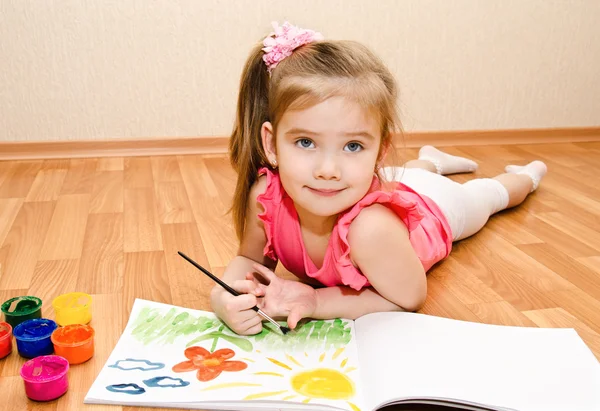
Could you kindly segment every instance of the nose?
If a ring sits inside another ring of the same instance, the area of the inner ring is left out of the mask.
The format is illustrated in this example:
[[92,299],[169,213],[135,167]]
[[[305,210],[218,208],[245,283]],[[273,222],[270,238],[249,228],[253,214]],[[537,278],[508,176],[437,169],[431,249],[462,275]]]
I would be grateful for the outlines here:
[[331,180],[339,180],[341,175],[340,165],[336,156],[331,154],[323,154],[318,158],[316,166],[314,170],[314,176],[316,179]]

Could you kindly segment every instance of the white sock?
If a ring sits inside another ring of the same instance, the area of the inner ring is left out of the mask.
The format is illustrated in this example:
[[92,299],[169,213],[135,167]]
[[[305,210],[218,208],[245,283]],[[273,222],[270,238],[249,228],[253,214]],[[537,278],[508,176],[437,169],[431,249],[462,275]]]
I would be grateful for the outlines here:
[[419,152],[418,160],[425,160],[429,161],[435,165],[438,174],[444,175],[465,172],[473,172],[478,168],[478,164],[476,162],[466,158],[448,154],[441,151],[432,146],[427,145],[422,147]]
[[507,173],[520,174],[524,174],[529,176],[532,180],[533,184],[532,188],[530,192],[535,191],[538,187],[541,180],[547,172],[547,168],[546,164],[541,161],[537,160],[523,166],[513,165],[509,165],[504,168]]

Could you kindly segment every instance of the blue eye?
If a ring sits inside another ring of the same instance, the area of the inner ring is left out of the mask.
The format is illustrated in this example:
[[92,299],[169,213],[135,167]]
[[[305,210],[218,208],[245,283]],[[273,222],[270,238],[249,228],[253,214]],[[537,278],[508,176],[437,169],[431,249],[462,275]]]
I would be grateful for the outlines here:
[[362,150],[363,149],[362,145],[356,142],[351,142],[346,145],[347,152],[348,151],[353,152],[357,152]]
[[296,145],[303,148],[312,148],[311,146],[315,147],[314,146],[314,144],[311,139],[305,138],[303,138],[296,141]]

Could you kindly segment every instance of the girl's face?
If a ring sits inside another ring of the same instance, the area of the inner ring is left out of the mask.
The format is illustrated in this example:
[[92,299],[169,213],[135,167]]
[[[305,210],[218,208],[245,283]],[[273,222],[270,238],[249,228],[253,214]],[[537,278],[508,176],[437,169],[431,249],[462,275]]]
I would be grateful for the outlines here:
[[276,136],[273,135],[272,125],[268,122],[263,125],[262,132],[263,145],[270,161],[276,160],[282,185],[294,202],[300,218],[307,217],[331,217],[349,208],[359,201],[367,192],[372,182],[380,148],[380,123],[377,114],[367,111],[357,103],[344,97],[333,97],[323,102],[303,110],[289,110],[284,114],[279,123]]

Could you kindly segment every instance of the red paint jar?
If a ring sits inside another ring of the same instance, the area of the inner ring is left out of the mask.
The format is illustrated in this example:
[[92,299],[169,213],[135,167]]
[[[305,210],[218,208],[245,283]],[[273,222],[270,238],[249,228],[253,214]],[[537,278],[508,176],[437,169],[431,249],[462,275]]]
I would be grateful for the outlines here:
[[0,322],[0,359],[5,357],[9,355],[12,351],[12,328],[10,324],[6,322]]

